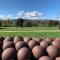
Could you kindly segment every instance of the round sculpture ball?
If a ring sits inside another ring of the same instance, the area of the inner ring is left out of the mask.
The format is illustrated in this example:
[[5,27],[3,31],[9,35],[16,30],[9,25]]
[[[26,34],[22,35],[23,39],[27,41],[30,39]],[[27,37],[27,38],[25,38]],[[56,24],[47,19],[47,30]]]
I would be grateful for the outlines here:
[[23,37],[19,36],[15,36],[14,39],[14,41],[13,41],[15,45],[18,41],[23,41]]
[[24,41],[27,45],[29,41],[33,39],[30,37],[24,37]]
[[4,50],[2,54],[2,60],[12,60],[16,59],[16,52],[15,48],[8,48]]
[[36,41],[39,43],[44,40],[42,38],[38,38],[36,37],[32,39]]
[[35,46],[32,50],[33,56],[37,59],[39,59],[43,54],[43,48],[40,46],[39,45]]
[[4,40],[3,43],[3,44],[8,41],[12,41],[12,37],[7,36]]
[[27,47],[25,42],[24,41],[20,41],[16,43],[15,46],[15,47],[17,51],[22,48],[25,47]]
[[49,46],[47,47],[47,51],[48,55],[52,58],[54,58],[58,56],[59,49],[54,45]]
[[50,45],[51,45],[51,43],[45,40],[41,42],[40,41],[40,46],[45,49]]
[[4,50],[8,48],[12,48],[10,47],[14,48],[15,46],[13,42],[12,41],[8,41],[4,43],[2,47],[3,51]]
[[54,40],[52,43],[52,44],[58,46],[56,47],[60,48],[60,40]]
[[40,60],[53,60],[48,56],[43,56],[38,59]]
[[46,38],[45,40],[51,43],[53,40],[52,38]]
[[35,46],[39,44],[34,40],[30,40],[28,44],[29,48],[32,49],[33,49],[34,45]]
[[17,55],[18,60],[31,60],[31,51],[26,47],[21,48],[18,52]]
[[56,60],[60,60],[60,57],[56,57]]

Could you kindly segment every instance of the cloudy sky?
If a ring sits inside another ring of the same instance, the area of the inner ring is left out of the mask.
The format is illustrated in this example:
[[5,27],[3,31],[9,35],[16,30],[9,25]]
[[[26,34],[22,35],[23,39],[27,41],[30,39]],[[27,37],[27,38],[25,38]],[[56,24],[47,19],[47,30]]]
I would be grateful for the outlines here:
[[36,19],[44,18],[49,19],[56,19],[54,18],[59,19],[60,17],[60,0],[0,0],[0,18],[6,18],[4,19],[9,18],[27,18],[31,19],[29,18]]

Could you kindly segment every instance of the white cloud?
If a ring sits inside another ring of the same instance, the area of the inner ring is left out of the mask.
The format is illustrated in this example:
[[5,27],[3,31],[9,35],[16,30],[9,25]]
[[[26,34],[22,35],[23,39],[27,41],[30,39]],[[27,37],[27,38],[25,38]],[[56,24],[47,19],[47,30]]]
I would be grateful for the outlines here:
[[60,16],[54,16],[56,17],[52,18],[54,20],[60,20]]
[[0,15],[0,19],[5,19],[5,20],[9,19],[20,18],[27,19],[25,18],[30,19],[38,19],[43,17],[45,15],[43,13],[36,11],[31,11],[27,12],[23,11],[19,11],[21,12],[15,13],[17,14],[13,16],[12,14],[6,15]]
[[15,18],[26,18],[30,19],[30,18],[34,19],[35,18],[39,18],[43,16],[43,13],[41,13],[37,11],[33,11],[27,12],[21,11],[17,13],[17,17]]
[[8,15],[7,16],[6,15],[4,19],[6,19],[4,20],[11,19],[14,17],[12,15]]
[[0,15],[0,19],[5,19],[3,20],[12,19],[14,17],[11,15],[3,16],[5,15]]

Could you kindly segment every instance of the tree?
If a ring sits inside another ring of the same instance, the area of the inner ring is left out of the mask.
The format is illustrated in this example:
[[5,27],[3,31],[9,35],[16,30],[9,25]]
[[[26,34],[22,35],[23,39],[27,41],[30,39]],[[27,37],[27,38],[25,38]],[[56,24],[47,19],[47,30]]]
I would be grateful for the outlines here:
[[18,18],[15,24],[17,26],[23,27],[23,24],[24,20],[19,18],[19,20]]
[[0,28],[2,26],[1,19],[0,21]]

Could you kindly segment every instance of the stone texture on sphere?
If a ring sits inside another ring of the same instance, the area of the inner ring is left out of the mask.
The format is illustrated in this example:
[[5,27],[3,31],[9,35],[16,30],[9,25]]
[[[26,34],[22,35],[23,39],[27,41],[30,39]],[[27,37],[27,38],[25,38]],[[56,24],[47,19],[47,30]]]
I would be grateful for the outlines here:
[[16,59],[16,52],[15,48],[8,48],[4,50],[2,54],[2,60],[12,60]]
[[52,44],[58,46],[56,47],[60,48],[60,40],[54,40],[52,43]]
[[30,37],[24,37],[24,41],[27,45],[29,41],[33,39]]
[[53,60],[48,56],[43,56],[38,59],[40,60]]
[[18,51],[17,56],[18,60],[31,60],[31,52],[28,48],[24,47],[25,48],[22,48]]
[[29,48],[32,49],[33,49],[34,45],[35,46],[39,44],[34,40],[30,40],[28,44]]
[[7,36],[4,40],[3,43],[3,44],[8,41],[12,41],[12,37]]
[[47,51],[48,55],[52,58],[54,58],[58,56],[58,51],[59,53],[58,48],[54,45],[49,46],[47,47]]
[[54,40],[51,38],[46,38],[45,40],[49,42],[52,42]]
[[44,40],[41,38],[35,38],[37,37],[33,38],[33,40],[37,41],[39,43]]
[[43,48],[47,48],[50,44],[51,46],[51,43],[45,40],[41,42],[40,41],[40,46]]
[[2,49],[4,50],[8,48],[12,48],[10,47],[15,48],[15,46],[13,42],[12,41],[8,41],[4,43]]
[[60,57],[56,57],[56,60],[60,60]]
[[19,41],[23,41],[23,37],[19,36],[15,36],[14,39],[14,44],[15,44]]
[[15,46],[15,47],[17,51],[22,48],[25,47],[27,47],[25,42],[24,41],[20,41],[16,43]]
[[42,57],[43,49],[41,46],[38,45],[36,46],[32,49],[32,52],[35,58],[38,59],[40,58],[41,55]]

